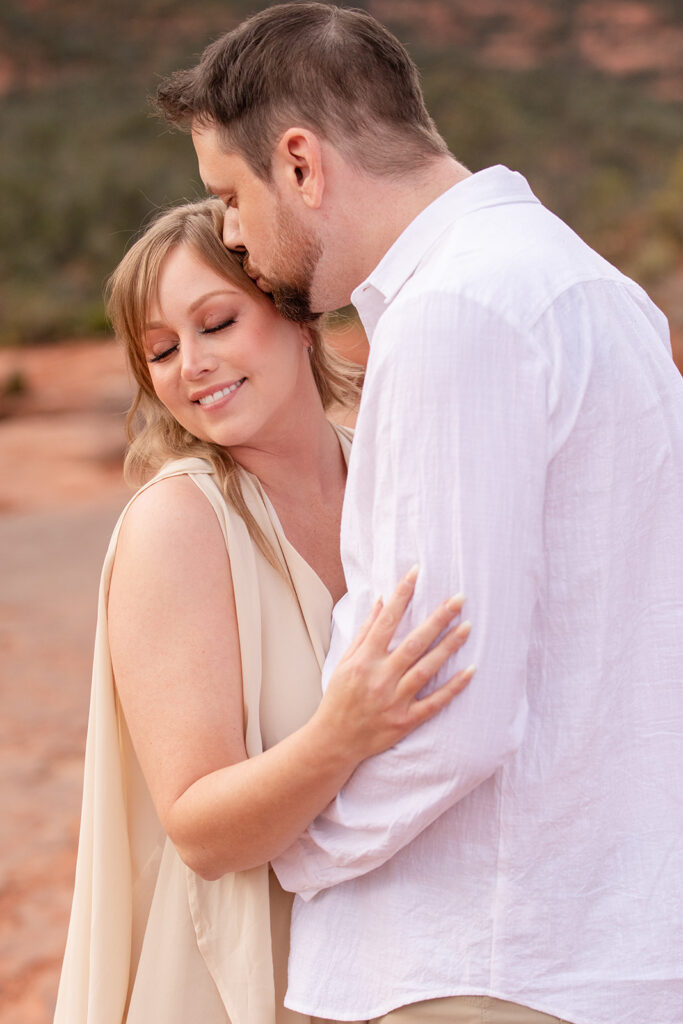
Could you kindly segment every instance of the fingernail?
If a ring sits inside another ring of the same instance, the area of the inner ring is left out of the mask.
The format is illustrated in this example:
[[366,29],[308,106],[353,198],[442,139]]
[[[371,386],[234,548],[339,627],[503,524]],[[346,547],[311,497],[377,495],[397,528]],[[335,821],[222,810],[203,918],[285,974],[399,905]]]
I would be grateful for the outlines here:
[[472,664],[463,671],[463,677],[471,678],[475,673],[477,669],[476,665]]
[[459,611],[464,603],[465,599],[464,595],[460,593],[454,596],[447,600],[446,605],[447,609],[452,612],[456,612]]
[[406,574],[404,579],[408,582],[414,582],[417,578],[419,571],[419,566],[416,562],[416,564],[412,566],[410,570]]
[[471,622],[468,620],[466,620],[457,627],[456,631],[456,635],[461,636],[468,634],[471,628]]

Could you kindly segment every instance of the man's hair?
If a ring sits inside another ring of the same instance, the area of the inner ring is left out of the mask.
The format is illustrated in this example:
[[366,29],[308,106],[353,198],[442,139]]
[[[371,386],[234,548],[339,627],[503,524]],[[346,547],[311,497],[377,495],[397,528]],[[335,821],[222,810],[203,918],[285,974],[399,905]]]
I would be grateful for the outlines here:
[[273,149],[287,127],[306,127],[336,145],[346,157],[372,175],[408,176],[418,164],[449,152],[425,107],[417,69],[401,43],[373,17],[362,11],[319,2],[283,3],[255,14],[207,47],[198,66],[174,73],[158,87],[156,109],[177,128],[209,126],[218,130],[223,147],[240,154],[260,178],[269,181]]

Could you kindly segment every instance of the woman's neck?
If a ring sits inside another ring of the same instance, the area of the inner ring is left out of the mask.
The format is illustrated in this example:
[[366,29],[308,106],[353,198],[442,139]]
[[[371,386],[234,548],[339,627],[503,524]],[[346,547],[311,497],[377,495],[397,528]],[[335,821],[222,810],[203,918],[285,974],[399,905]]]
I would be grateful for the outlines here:
[[230,449],[231,455],[246,470],[256,476],[274,505],[298,503],[313,500],[333,500],[345,483],[346,465],[337,436],[319,401],[311,403],[304,403],[293,411],[289,421],[279,424],[277,437],[270,444],[258,447],[243,446]]
[[308,417],[300,416],[291,433],[284,431],[278,437],[277,446],[271,450],[231,450],[237,462],[258,478],[264,491],[274,508],[286,538],[318,576],[335,602],[346,592],[346,584],[339,551],[341,515],[346,477],[346,461],[336,432],[320,407],[319,414]]

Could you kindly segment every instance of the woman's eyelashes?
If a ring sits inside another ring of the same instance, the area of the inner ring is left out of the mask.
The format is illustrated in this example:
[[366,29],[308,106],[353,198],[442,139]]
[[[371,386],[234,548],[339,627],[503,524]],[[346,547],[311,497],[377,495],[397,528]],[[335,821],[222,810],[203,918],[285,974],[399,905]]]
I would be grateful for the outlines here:
[[212,334],[232,326],[235,322],[235,318],[233,317],[219,323],[215,325],[202,327],[199,332],[201,334]]
[[158,354],[153,356],[149,360],[150,363],[156,363],[161,361],[165,359],[178,349],[178,343],[172,344],[172,346]]
[[[231,317],[215,325],[207,326],[198,329],[198,334],[203,335],[213,334],[231,327],[236,321],[236,317]],[[150,363],[156,363],[164,360],[178,350],[179,344],[177,341],[166,349],[148,359]]]

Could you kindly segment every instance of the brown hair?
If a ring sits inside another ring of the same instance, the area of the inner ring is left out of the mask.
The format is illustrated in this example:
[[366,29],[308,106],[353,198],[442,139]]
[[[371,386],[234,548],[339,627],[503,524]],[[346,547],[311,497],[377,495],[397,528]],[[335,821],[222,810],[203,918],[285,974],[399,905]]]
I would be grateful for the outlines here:
[[262,179],[269,180],[272,154],[278,139],[287,128],[296,125],[309,128],[335,144],[369,174],[398,176],[412,173],[416,164],[449,152],[425,107],[417,69],[401,43],[373,17],[362,11],[316,2],[280,4],[260,11],[208,46],[197,67],[176,72],[159,85],[156,108],[175,127],[208,126],[219,128],[226,149],[236,150]]
[[[129,365],[138,387],[126,423],[129,445],[124,464],[124,473],[128,481],[137,483],[155,473],[170,459],[192,456],[209,460],[222,493],[244,520],[253,540],[271,564],[279,569],[279,560],[248,509],[241,490],[237,464],[226,448],[197,438],[179,424],[158,398],[154,389],[144,348],[145,325],[150,304],[157,293],[160,270],[165,257],[180,244],[192,246],[204,262],[228,281],[247,293],[266,301],[265,296],[243,270],[239,258],[224,247],[221,237],[225,206],[218,198],[177,206],[159,215],[126,253],[107,283],[107,311],[117,336],[124,344]],[[327,347],[320,330],[315,324],[306,324],[311,341],[310,357],[313,375],[324,409],[335,403],[352,406],[359,399],[362,377],[362,369],[343,359]]]

